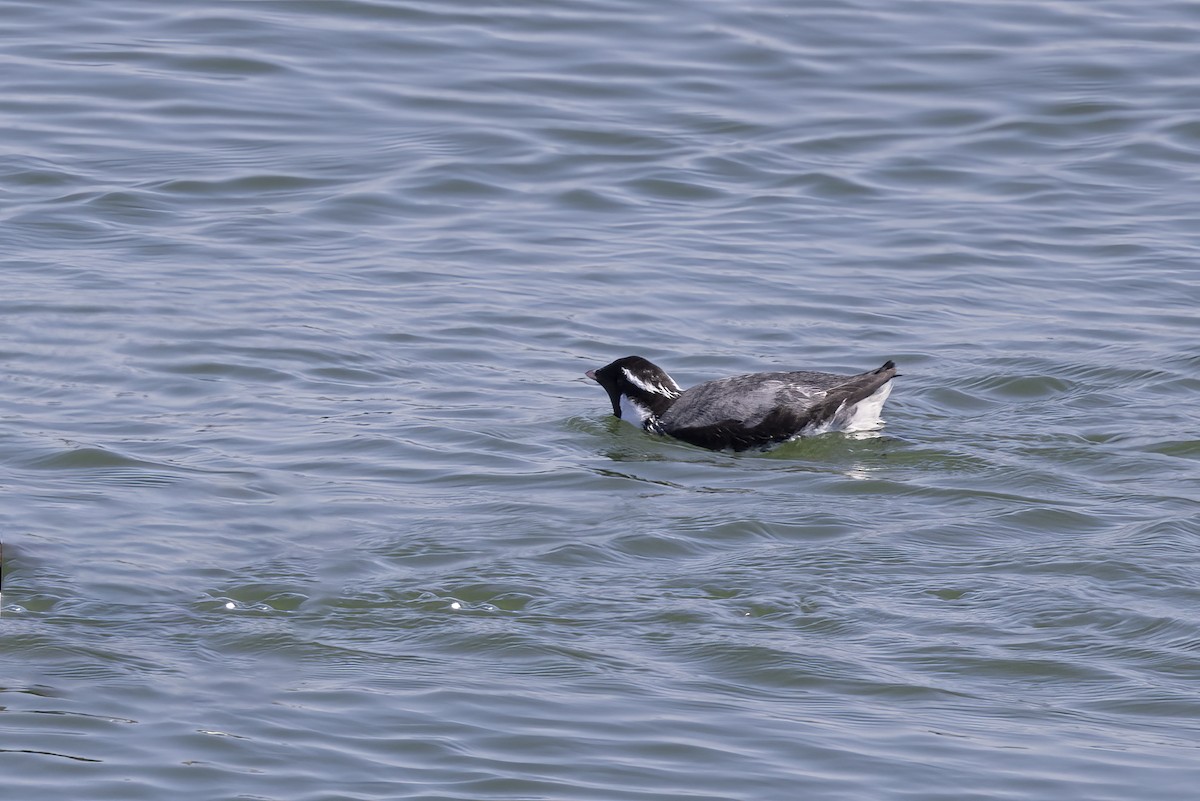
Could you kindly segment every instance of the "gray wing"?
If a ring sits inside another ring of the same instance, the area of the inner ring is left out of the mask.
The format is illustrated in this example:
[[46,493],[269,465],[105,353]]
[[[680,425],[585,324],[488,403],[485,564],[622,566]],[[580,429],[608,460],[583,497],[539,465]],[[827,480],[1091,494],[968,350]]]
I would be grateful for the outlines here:
[[819,372],[799,371],[791,372],[760,373],[738,376],[702,383],[686,390],[660,418],[664,428],[695,428],[725,423],[734,419],[753,429],[773,413],[782,407],[800,413],[822,401],[830,389],[846,382],[849,377]]

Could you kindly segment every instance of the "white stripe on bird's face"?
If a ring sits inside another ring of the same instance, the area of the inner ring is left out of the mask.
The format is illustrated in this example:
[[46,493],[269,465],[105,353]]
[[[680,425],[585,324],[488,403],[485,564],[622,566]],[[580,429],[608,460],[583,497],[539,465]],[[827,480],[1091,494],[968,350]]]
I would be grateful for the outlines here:
[[622,368],[622,372],[626,378],[631,384],[645,392],[664,396],[668,398],[675,398],[679,396],[680,392],[676,389],[669,388],[660,383],[655,382],[653,383],[646,381],[627,368]]

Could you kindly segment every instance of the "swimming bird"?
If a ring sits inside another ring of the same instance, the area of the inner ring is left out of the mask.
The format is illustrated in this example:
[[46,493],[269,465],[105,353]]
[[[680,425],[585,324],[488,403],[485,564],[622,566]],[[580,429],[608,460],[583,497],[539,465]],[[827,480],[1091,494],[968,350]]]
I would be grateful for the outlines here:
[[882,423],[879,416],[897,374],[894,362],[889,360],[877,369],[852,376],[806,371],[753,373],[705,382],[684,390],[661,368],[641,356],[628,356],[585,374],[603,387],[611,400],[614,415],[656,434],[667,435],[704,448],[737,451],[765,447],[799,437],[833,430],[858,431],[876,428]]

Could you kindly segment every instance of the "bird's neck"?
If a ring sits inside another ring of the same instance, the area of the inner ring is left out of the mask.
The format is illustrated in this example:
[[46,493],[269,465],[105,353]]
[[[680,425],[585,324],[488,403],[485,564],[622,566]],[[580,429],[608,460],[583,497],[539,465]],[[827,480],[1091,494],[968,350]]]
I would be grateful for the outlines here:
[[620,417],[634,424],[651,431],[655,431],[658,426],[658,419],[671,405],[675,399],[664,395],[635,390],[627,393],[622,393],[620,397]]

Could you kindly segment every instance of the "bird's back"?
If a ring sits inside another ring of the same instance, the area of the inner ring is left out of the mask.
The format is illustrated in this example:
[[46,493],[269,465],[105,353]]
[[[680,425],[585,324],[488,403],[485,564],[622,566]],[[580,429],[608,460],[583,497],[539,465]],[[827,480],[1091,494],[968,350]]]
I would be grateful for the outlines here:
[[759,373],[729,377],[702,383],[685,390],[660,419],[664,427],[688,428],[715,424],[732,419],[741,421],[748,426],[758,425],[773,411],[780,407],[803,410],[820,401],[832,387],[846,381],[848,377],[825,373],[800,371]]
[[876,370],[852,376],[806,371],[758,373],[705,382],[684,391],[660,417],[656,426],[661,432],[703,447],[740,450],[773,444],[835,421],[835,415],[870,397],[896,376],[895,365],[889,361]]

